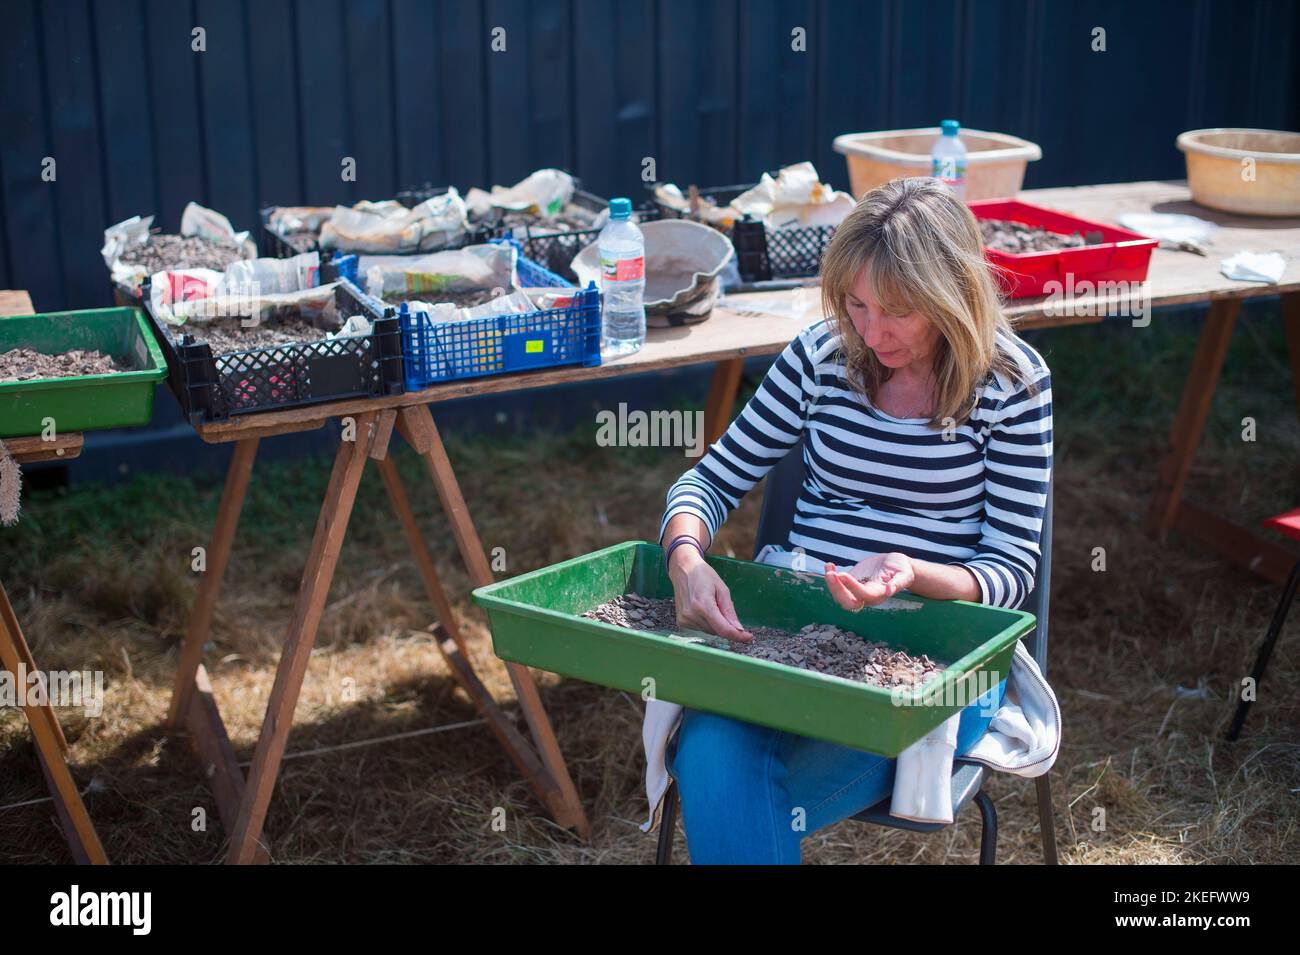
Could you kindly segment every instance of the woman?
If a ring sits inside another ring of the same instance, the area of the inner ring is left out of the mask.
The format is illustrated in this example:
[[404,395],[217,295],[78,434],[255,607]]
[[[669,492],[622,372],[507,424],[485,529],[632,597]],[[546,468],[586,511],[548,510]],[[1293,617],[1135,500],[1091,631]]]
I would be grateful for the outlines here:
[[[744,495],[803,437],[804,479],[788,544],[825,563],[827,587],[836,602],[850,611],[881,603],[903,588],[927,598],[969,600],[1002,607],[1018,607],[1032,590],[1052,455],[1051,378],[1041,355],[1013,334],[1002,312],[973,214],[936,179],[893,180],[867,194],[840,226],[822,260],[823,319],[803,330],[774,362],[755,395],[708,453],[670,488],[661,528],[680,623],[739,641],[750,640],[724,583],[702,558],[719,527]],[[696,863],[799,863],[801,836],[847,818],[890,795],[894,760],[690,709],[683,716],[670,769],[678,783],[690,855]],[[1006,687],[962,710],[956,753],[960,757],[983,735]]]

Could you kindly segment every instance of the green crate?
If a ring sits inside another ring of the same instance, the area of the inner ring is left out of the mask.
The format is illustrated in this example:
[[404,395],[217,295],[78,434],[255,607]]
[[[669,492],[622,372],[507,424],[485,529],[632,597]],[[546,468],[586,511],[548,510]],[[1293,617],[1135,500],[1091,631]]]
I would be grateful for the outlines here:
[[0,317],[0,353],[23,346],[49,355],[73,349],[96,349],[128,364],[133,370],[101,375],[89,375],[0,383],[0,438],[41,434],[45,418],[52,418],[58,433],[145,425],[151,420],[155,385],[166,376],[166,361],[144,314],[138,308],[116,308]]
[[833,624],[892,647],[950,662],[948,669],[921,689],[901,693],[712,648],[688,636],[642,633],[580,617],[581,613],[625,592],[656,598],[672,596],[672,586],[663,568],[661,547],[643,542],[627,542],[475,590],[473,599],[488,611],[495,651],[500,658],[639,694],[653,681],[653,695],[660,699],[893,757],[1007,676],[1017,640],[1034,628],[1034,615],[962,601],[929,600],[905,593],[882,606],[855,613],[841,609],[830,596],[823,578],[762,564],[711,556],[707,559],[727,585],[743,624],[796,630],[810,623]]

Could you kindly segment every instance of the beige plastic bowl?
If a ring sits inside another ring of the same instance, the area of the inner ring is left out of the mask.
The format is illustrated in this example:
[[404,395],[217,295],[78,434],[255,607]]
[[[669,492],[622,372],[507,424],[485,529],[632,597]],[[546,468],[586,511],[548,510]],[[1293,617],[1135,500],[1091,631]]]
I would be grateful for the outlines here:
[[[1194,201],[1209,208],[1241,214],[1265,216],[1300,216],[1300,133],[1283,131],[1245,128],[1214,128],[1184,132],[1177,137],[1176,145],[1185,155],[1189,185]],[[1245,159],[1254,159],[1254,180],[1245,178],[1250,165]]]
[[[937,127],[844,134],[834,138],[833,149],[847,157],[852,194],[857,198],[879,185],[897,178],[931,175],[930,150],[942,131]],[[966,200],[1011,197],[1020,191],[1028,162],[1040,159],[1042,154],[1039,145],[1007,134],[962,128],[960,136],[968,151]]]

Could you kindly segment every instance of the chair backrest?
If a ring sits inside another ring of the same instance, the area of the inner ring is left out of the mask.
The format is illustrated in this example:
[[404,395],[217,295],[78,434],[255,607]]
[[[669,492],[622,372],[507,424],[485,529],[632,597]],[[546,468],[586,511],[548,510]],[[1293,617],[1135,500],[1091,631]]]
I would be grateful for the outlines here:
[[801,436],[798,442],[767,475],[754,552],[755,558],[762,548],[768,544],[783,545],[787,543],[804,477],[803,454],[805,437]]
[[[754,556],[767,544],[785,545],[788,540],[804,475],[803,459],[804,441],[803,437],[768,474],[756,537]],[[1032,608],[1036,618],[1036,626],[1032,635],[1027,638],[1030,651],[1044,676],[1046,676],[1053,522],[1053,476],[1049,480],[1040,541],[1041,556],[1034,588],[1022,606],[1024,610]]]

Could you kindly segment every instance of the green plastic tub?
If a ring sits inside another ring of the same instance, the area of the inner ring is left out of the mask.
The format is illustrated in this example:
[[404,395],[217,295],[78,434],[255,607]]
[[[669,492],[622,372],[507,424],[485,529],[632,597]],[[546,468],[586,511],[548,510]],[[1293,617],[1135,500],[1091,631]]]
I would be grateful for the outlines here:
[[810,623],[835,624],[871,640],[950,663],[945,672],[920,690],[896,692],[709,647],[688,635],[661,635],[638,632],[581,617],[581,613],[626,592],[655,598],[672,597],[672,586],[663,568],[660,546],[631,541],[475,590],[474,599],[488,612],[495,650],[501,658],[584,680],[692,707],[893,757],[1007,676],[1017,640],[1034,628],[1034,615],[961,601],[928,600],[905,593],[880,606],[852,614],[834,603],[822,578],[767,565],[712,556],[707,559],[728,586],[742,622],[795,631]]
[[0,438],[42,434],[46,418],[52,419],[57,433],[145,425],[151,420],[155,387],[166,375],[166,362],[147,320],[138,308],[116,308],[0,317],[0,353],[24,346],[49,355],[73,349],[94,349],[111,355],[134,370],[108,374],[0,382]]

